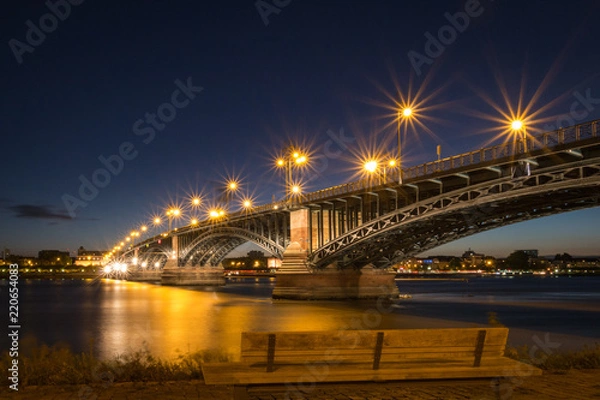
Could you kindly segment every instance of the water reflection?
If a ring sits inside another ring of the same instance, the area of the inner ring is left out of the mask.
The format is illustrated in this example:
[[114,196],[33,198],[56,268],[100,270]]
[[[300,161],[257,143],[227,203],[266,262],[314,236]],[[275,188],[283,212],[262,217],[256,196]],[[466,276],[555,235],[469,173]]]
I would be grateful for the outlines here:
[[[358,324],[364,324],[362,316],[374,302],[299,302],[273,301],[267,296],[254,296],[208,289],[165,287],[132,282],[105,281],[103,285],[103,301],[98,325],[97,342],[99,352],[102,357],[109,357],[116,354],[138,350],[146,346],[156,355],[169,358],[174,357],[178,354],[206,349],[221,349],[234,355],[239,354],[241,331],[271,331],[283,330],[296,331],[338,329]],[[255,286],[258,282],[251,282],[245,287]],[[265,287],[263,283],[258,285],[258,290]],[[387,321],[385,325],[394,325]]]
[[122,281],[104,280],[100,282],[24,280],[20,286],[20,305],[21,319],[27,331],[46,344],[67,343],[75,352],[88,351],[91,340],[98,356],[105,358],[146,348],[155,356],[174,359],[178,354],[209,349],[222,349],[235,357],[239,356],[240,334],[244,331],[296,331],[353,329],[435,328],[486,325],[489,311],[496,312],[500,321],[511,329],[509,340],[513,345],[532,344],[531,339],[534,331],[543,336],[546,332],[563,335],[564,347],[569,340],[578,345],[597,342],[600,338],[596,325],[600,312],[599,279],[588,278],[576,281],[563,280],[558,287],[553,281],[528,280],[524,278],[507,281],[484,279],[470,282],[467,290],[464,283],[448,281],[434,282],[398,282],[401,290],[414,296],[378,313],[375,301],[272,301],[273,280],[238,279],[221,288],[173,287]]

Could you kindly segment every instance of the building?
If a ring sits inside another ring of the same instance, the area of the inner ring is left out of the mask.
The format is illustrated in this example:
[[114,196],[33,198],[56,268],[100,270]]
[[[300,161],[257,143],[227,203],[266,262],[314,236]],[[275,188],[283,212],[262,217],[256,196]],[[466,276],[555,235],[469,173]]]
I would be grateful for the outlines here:
[[486,258],[484,254],[477,253],[470,249],[462,254],[462,261],[466,268],[480,268],[485,267],[485,260]]
[[78,250],[77,256],[75,258],[75,265],[82,267],[94,267],[103,265],[104,256],[104,252],[95,250],[86,250],[82,245]]

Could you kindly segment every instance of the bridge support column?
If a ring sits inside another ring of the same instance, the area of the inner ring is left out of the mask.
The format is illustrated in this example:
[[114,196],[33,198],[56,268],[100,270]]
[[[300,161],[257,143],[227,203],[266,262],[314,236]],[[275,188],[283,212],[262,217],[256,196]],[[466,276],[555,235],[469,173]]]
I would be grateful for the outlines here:
[[172,253],[168,255],[167,261],[163,267],[163,271],[168,270],[177,270],[179,267],[179,255],[178,236],[174,234],[171,238]]
[[366,266],[362,270],[329,268],[311,273],[297,274],[278,274],[276,278],[276,285],[273,292],[273,299],[312,300],[345,299],[362,299],[397,298],[399,294],[395,281],[395,274],[387,271]]
[[395,281],[395,273],[391,273],[386,270],[376,269],[371,266],[366,266],[360,270],[352,269],[339,269],[335,266],[315,271],[310,270],[306,264],[310,234],[308,220],[310,210],[302,209],[291,212],[291,242],[283,254],[282,265],[276,275],[276,283],[272,296],[275,299],[312,300],[323,299],[356,299],[397,297],[399,293]]

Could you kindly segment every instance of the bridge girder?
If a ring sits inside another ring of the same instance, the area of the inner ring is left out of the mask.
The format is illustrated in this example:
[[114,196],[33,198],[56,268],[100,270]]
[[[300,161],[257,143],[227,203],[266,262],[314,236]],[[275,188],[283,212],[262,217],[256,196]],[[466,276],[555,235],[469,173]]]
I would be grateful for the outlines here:
[[592,162],[578,163],[565,167],[536,170],[533,175],[517,178],[506,177],[436,196],[393,211],[365,223],[353,230],[329,242],[309,255],[308,264],[313,268],[321,268],[333,263],[341,267],[358,267],[370,263],[384,268],[422,252],[457,239],[497,227],[561,212],[591,207],[600,205],[600,158]]

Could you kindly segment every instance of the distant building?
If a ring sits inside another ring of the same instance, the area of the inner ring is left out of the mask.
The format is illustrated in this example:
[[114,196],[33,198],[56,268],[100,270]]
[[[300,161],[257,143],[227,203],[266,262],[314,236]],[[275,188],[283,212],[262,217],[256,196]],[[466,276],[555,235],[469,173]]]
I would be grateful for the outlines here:
[[477,268],[485,266],[485,254],[477,253],[470,249],[468,251],[464,252],[462,256],[462,260],[465,265],[465,267],[469,268]]
[[86,250],[82,245],[78,250],[77,256],[75,258],[75,266],[87,267],[102,266],[104,258],[104,252],[95,250]]

